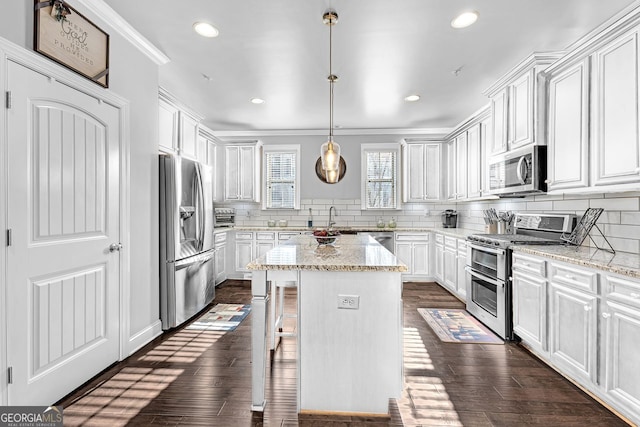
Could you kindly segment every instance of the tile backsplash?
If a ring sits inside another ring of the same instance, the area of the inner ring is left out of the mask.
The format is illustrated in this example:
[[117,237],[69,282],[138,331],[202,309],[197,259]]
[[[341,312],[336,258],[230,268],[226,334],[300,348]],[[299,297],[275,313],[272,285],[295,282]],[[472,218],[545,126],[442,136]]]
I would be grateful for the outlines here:
[[[300,211],[284,210],[261,210],[260,205],[253,203],[243,203],[223,204],[236,209],[236,224],[242,226],[266,226],[269,219],[286,219],[289,226],[306,226],[310,207],[312,211],[314,227],[325,226],[328,222],[329,208],[334,205],[336,209],[335,221],[337,226],[375,226],[381,216],[386,223],[394,217],[398,227],[441,227],[440,213],[446,209],[456,209],[458,213],[458,227],[484,232],[483,209],[494,208],[498,211],[564,213],[571,213],[580,216],[589,207],[603,207],[605,211],[597,223],[616,251],[640,254],[640,192],[622,193],[577,195],[543,195],[524,198],[454,203],[404,203],[402,210],[387,212],[361,210],[361,199],[302,199]],[[591,234],[600,246],[602,241],[594,229]],[[590,240],[586,239],[584,244],[591,244]]]

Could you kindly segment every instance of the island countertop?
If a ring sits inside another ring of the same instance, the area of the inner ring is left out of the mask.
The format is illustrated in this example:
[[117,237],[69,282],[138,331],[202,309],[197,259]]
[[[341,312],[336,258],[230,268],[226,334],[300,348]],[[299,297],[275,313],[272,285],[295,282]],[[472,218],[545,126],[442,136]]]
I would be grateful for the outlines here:
[[246,269],[253,270],[305,270],[328,271],[369,271],[402,272],[407,271],[407,266],[399,260],[390,252],[372,238],[368,236],[358,235],[341,235],[333,245],[319,245],[313,236],[301,235],[293,238],[269,251],[264,255],[249,263]]

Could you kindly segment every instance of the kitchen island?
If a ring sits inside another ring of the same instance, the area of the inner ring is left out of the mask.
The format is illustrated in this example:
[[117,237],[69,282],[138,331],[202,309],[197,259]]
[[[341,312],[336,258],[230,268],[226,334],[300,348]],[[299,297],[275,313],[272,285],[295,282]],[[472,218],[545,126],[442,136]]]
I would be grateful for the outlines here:
[[369,236],[341,235],[334,244],[319,246],[312,235],[300,235],[271,250],[247,266],[252,272],[252,411],[263,411],[267,403],[265,399],[265,380],[268,357],[267,344],[269,293],[271,284],[278,281],[296,280],[298,284],[297,364],[298,382],[298,411],[315,413],[332,412],[367,414],[388,414],[389,399],[399,397],[402,390],[402,351],[403,339],[402,316],[402,287],[401,272],[406,271],[406,266],[391,253]]

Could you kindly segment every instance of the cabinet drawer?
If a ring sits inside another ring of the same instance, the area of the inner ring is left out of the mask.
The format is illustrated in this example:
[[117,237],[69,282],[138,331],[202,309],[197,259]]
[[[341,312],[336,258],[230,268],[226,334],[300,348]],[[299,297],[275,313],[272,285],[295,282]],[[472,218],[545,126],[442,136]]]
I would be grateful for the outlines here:
[[617,300],[617,301],[635,306],[640,307],[640,281],[618,276],[608,275],[603,275],[603,280],[604,292],[607,299]]
[[225,242],[227,239],[227,233],[225,232],[220,232],[222,233],[218,233],[214,234],[214,241],[217,245],[217,243]]
[[539,277],[544,278],[546,274],[545,269],[545,261],[542,259],[535,258],[520,254],[514,252],[513,257],[513,262],[512,269],[515,271],[525,272]]
[[410,234],[404,233],[396,233],[395,238],[396,241],[417,241],[424,242],[429,241],[429,234],[427,233],[414,233]]
[[576,268],[561,264],[551,262],[549,265],[550,274],[549,275],[551,281],[561,283],[573,288],[593,293],[597,293],[598,275],[596,272]]
[[236,232],[236,237],[235,235],[236,240],[252,240],[253,238],[253,233],[251,232]]
[[451,237],[445,236],[444,241],[444,245],[447,247],[454,248],[454,250],[457,246],[457,239],[453,237]]
[[296,236],[300,235],[300,233],[298,232],[279,232],[278,235],[278,240],[288,240],[293,237]]
[[441,244],[445,243],[444,242],[444,236],[436,233],[435,235],[435,239],[436,243]]
[[256,240],[274,240],[275,238],[275,232],[257,232],[256,235]]
[[458,240],[457,245],[458,251],[462,253],[466,254],[467,246],[466,240]]

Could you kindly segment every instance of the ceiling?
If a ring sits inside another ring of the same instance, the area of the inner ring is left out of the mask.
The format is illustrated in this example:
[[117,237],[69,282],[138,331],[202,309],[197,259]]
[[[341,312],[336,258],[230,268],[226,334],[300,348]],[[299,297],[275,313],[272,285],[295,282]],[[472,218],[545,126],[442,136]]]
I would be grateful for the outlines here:
[[[451,128],[488,103],[483,91],[533,51],[562,50],[628,5],[630,0],[437,0],[205,0],[106,0],[104,1],[172,60],[160,68],[160,85],[204,117],[204,123],[214,131],[293,131],[326,130],[329,124],[329,28],[322,23],[322,14],[330,7],[337,11],[340,20],[333,30],[333,72],[340,77],[335,86],[335,123],[337,132],[351,130]],[[453,29],[449,22],[464,10],[477,10],[480,15],[476,24],[464,29]],[[218,38],[204,38],[194,33],[192,26],[195,21],[208,21],[220,31]],[[403,100],[409,94],[420,94],[421,100],[411,103]],[[249,101],[254,97],[266,99],[263,105],[255,105]]]

